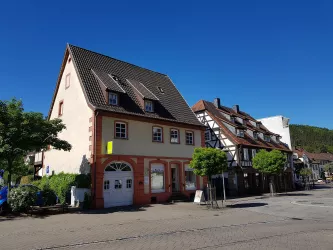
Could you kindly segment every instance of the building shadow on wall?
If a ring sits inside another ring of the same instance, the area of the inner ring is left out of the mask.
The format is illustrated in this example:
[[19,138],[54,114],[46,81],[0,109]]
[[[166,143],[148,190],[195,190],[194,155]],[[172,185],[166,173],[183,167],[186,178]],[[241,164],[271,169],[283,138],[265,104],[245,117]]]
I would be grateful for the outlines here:
[[90,172],[91,166],[90,168],[90,163],[85,154],[84,156],[83,154],[79,170],[80,175],[81,174],[89,174]]

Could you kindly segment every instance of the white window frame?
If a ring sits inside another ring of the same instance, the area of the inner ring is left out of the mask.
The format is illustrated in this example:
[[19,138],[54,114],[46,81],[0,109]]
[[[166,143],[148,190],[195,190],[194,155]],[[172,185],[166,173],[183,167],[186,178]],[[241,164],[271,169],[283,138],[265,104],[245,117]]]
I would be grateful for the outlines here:
[[[113,92],[109,92],[108,104],[109,103],[111,105],[118,106],[118,94],[117,94]],[[111,97],[115,97],[116,98],[111,98]]]
[[243,150],[244,158],[243,156],[244,161],[249,161],[250,159],[249,160],[249,155],[248,148],[243,148]]
[[[185,141],[186,145],[194,145],[194,132],[190,131],[186,131],[185,134]],[[191,143],[188,143],[188,141],[190,141],[191,139]],[[191,135],[190,137],[188,136]],[[188,139],[191,138],[190,140]]]
[[256,140],[258,140],[258,133],[257,132],[253,132],[253,138]]
[[[179,144],[180,142],[179,130],[177,129],[170,129],[170,143],[175,144]],[[175,141],[172,140],[174,139]]]
[[[158,126],[153,126],[152,129],[152,141],[154,142],[158,142],[162,143],[163,141],[163,128]],[[160,135],[156,135],[155,137],[155,130],[154,132],[155,129],[160,130],[159,132],[157,131],[156,133],[160,133]]]
[[[127,125],[127,123],[123,122],[115,122],[115,135],[114,135],[116,139],[127,139],[127,135],[128,133],[127,128],[128,130]],[[120,128],[120,132],[117,132],[117,125],[120,125],[119,130]],[[121,126],[124,125],[124,127]],[[119,134],[119,136],[116,135]],[[123,135],[124,133],[124,137]],[[125,131],[122,131],[123,130]]]
[[145,111],[148,112],[154,112],[154,108],[153,101],[149,100],[144,100]]
[[[161,193],[165,192],[165,166],[162,164],[158,163],[156,164],[152,164],[151,167],[150,172],[151,188],[151,193]],[[162,188],[158,188],[154,189],[153,187],[153,183],[152,176],[153,178],[152,174],[155,172],[158,172],[163,173],[163,186]]]
[[254,158],[257,153],[256,149],[252,149],[252,160]]
[[243,130],[239,129],[236,130],[237,134],[238,137],[242,137],[243,138],[245,134]]

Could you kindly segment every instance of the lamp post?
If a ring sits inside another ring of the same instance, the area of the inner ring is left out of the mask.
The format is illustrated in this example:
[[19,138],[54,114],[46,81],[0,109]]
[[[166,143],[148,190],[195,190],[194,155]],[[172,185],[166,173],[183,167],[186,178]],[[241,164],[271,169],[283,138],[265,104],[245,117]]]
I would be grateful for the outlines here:
[[224,171],[222,169],[222,175],[223,189],[223,201],[226,202],[226,198],[225,187],[224,175]]

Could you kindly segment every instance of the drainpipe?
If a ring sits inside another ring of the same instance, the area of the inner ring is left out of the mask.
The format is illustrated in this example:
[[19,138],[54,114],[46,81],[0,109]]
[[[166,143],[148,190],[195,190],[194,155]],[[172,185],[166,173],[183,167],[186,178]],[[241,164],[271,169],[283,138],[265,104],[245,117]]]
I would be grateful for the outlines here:
[[97,155],[96,157],[97,152],[96,148],[97,140],[97,136],[96,132],[97,130],[96,126],[97,122],[97,117],[99,113],[98,111],[95,111],[94,122],[94,197],[95,207],[96,205],[96,183],[97,179],[96,175],[97,171],[96,172],[97,164]]

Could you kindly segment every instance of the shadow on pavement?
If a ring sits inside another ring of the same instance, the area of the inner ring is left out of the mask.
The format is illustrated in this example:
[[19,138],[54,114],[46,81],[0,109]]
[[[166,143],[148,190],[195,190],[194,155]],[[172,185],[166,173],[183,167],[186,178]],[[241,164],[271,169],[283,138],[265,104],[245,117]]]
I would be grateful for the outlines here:
[[275,195],[278,196],[293,196],[297,197],[302,196],[311,196],[314,194],[304,193],[294,193],[290,192],[292,193],[282,193]]
[[147,206],[128,206],[109,208],[103,209],[89,210],[85,210],[77,212],[77,213],[82,214],[108,214],[112,213],[131,212],[135,212],[146,211],[146,208],[151,206],[149,205],[145,205]]
[[252,203],[242,203],[230,205],[225,206],[227,207],[232,208],[243,208],[258,207],[265,206],[269,204],[267,203],[256,203],[250,202]]

